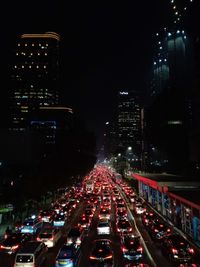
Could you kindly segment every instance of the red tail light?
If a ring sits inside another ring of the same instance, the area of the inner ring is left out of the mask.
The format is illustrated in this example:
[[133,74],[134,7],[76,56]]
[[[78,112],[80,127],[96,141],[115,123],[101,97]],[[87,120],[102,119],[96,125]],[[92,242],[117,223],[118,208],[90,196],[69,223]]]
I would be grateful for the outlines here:
[[194,254],[194,250],[195,249],[191,248],[189,250],[190,253]]
[[96,257],[92,256],[90,256],[90,259],[96,259]]
[[110,255],[104,258],[105,259],[111,259],[112,257],[112,255]]
[[122,251],[125,252],[129,251],[124,247],[122,247]]
[[143,249],[144,248],[140,247],[136,250],[142,253]]
[[178,250],[173,248],[172,251],[173,254],[178,254]]
[[154,229],[154,232],[159,232],[158,229]]
[[12,249],[13,250],[17,249],[19,246],[20,245],[15,245],[17,246],[13,246]]

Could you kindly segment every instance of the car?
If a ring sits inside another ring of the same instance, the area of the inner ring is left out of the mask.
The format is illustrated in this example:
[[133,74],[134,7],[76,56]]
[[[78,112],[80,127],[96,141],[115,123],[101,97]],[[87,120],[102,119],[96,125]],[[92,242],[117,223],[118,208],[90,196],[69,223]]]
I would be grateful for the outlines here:
[[102,266],[113,267],[114,265],[113,255],[113,251],[111,247],[111,241],[108,239],[96,239],[98,240],[94,240],[92,251],[89,258],[90,261],[89,266]]
[[195,255],[195,251],[194,249],[187,240],[180,235],[175,233],[163,239],[162,244],[162,252],[169,257],[172,262],[187,263],[193,261],[193,259]]
[[38,220],[40,219],[35,216],[31,216],[33,217],[27,218],[25,219],[19,231],[22,233],[27,233],[36,234],[41,230],[42,226],[42,221]]
[[116,224],[117,229],[117,233],[118,232],[121,234],[131,233],[132,231],[132,227],[129,221],[128,220],[123,218],[124,219],[119,219]]
[[88,204],[86,207],[86,209],[91,209],[94,213],[96,209],[96,208],[94,204]]
[[116,210],[126,210],[126,207],[124,203],[117,203],[116,206]]
[[157,219],[156,215],[152,212],[151,211],[147,211],[143,213],[142,216],[142,222],[145,227],[149,227],[151,223],[153,223],[154,220],[158,220]]
[[12,233],[10,236],[3,240],[2,241],[0,244],[0,252],[11,254],[13,254],[17,252],[25,243],[29,241],[33,238],[31,234],[17,233]]
[[89,208],[85,210],[85,215],[89,217],[93,217],[94,213],[95,212],[91,209]]
[[103,218],[111,220],[110,219],[110,209],[106,208],[101,208],[99,214],[99,219],[103,219]]
[[47,246],[42,242],[34,241],[28,241],[16,254],[14,262],[14,267],[41,267],[44,262],[47,259],[46,254],[48,250]]
[[136,261],[141,259],[143,256],[143,249],[140,243],[140,238],[139,236],[129,235],[123,235],[121,239],[121,245],[123,256],[125,259],[130,260]]
[[56,214],[53,219],[53,226],[57,227],[61,227],[64,226],[65,222],[65,218],[66,220],[65,215],[66,214],[62,213],[60,214]]
[[78,225],[77,223],[78,227],[80,227],[81,229],[88,230],[89,229],[91,222],[91,221],[90,217],[86,216],[85,217],[85,213],[79,220]]
[[120,219],[127,218],[127,211],[125,210],[119,210],[121,209],[117,210],[116,215],[117,219]]
[[154,220],[149,227],[148,230],[149,233],[152,238],[152,239],[157,240],[161,240],[165,237],[172,234],[172,230],[168,224],[163,222],[159,220]]
[[55,211],[49,210],[44,210],[40,211],[40,212],[38,216],[39,219],[44,222],[51,222],[53,218],[54,212]]
[[106,234],[104,235],[109,235],[111,231],[110,223],[108,219],[100,219],[97,226],[97,233],[98,235],[102,235]]
[[136,196],[134,192],[132,194],[131,192],[128,196],[130,203],[134,203],[135,202],[135,198]]
[[64,244],[60,249],[56,257],[56,262],[55,267],[74,267],[76,266],[79,259],[80,253],[80,247],[78,247],[74,244],[73,243],[71,244]]
[[146,210],[147,209],[143,206],[144,205],[139,202],[138,201],[135,205],[135,213],[138,214],[143,214]]
[[37,241],[44,242],[45,244],[48,248],[51,247],[55,246],[56,242],[57,243],[61,236],[61,232],[60,229],[53,227],[44,227],[39,234],[37,238]]
[[67,235],[67,242],[65,243],[70,244],[74,243],[76,246],[80,246],[83,239],[83,231],[78,227],[74,227],[72,228],[71,228]]

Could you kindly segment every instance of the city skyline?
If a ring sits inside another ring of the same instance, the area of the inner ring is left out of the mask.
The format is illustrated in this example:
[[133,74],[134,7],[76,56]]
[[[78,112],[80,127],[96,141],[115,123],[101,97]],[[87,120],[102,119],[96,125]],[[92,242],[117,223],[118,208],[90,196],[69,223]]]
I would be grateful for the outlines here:
[[[142,90],[144,87],[144,76],[148,75],[150,65],[152,60],[151,49],[153,37],[153,33],[158,27],[158,23],[162,18],[165,13],[163,8],[159,14],[159,1],[155,1],[151,4],[147,4],[148,10],[143,9],[143,5],[138,3],[133,6],[128,3],[122,7],[117,5],[113,7],[109,4],[105,5],[92,4],[90,12],[86,4],[82,6],[83,12],[76,8],[73,4],[69,5],[67,10],[63,11],[61,5],[51,2],[47,5],[44,3],[37,9],[37,3],[30,9],[22,2],[15,5],[15,12],[10,11],[10,14],[15,24],[4,29],[5,43],[1,44],[5,53],[3,56],[2,72],[5,73],[3,80],[8,79],[10,57],[16,38],[22,34],[27,33],[39,33],[47,31],[57,31],[61,36],[61,44],[63,51],[62,58],[63,70],[61,83],[63,98],[66,104],[81,114],[91,128],[97,132],[103,127],[105,121],[109,120],[113,113],[114,104],[111,100],[117,95],[117,91],[127,89]],[[142,12],[142,20],[139,15],[138,11]],[[5,10],[10,9],[5,5]],[[151,20],[153,23],[146,23]]]

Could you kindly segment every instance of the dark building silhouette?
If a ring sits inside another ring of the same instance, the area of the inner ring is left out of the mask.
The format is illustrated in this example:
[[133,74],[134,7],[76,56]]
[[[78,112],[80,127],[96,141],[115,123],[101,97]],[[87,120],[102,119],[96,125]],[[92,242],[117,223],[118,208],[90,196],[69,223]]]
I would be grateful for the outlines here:
[[192,22],[196,21],[192,16],[192,11],[193,3],[188,1],[183,1],[179,3],[179,1],[171,1],[170,6],[172,13],[171,20],[165,28],[156,33],[155,46],[155,52],[152,75],[152,79],[145,107],[145,134],[146,144],[145,148],[148,153],[149,162],[147,163],[149,170],[162,170],[177,173],[187,173],[190,169],[191,161],[194,161],[194,146],[199,144],[198,138],[199,132],[198,128],[199,120],[199,102],[200,98],[199,91],[198,71],[199,67],[198,44],[198,31],[195,31],[198,25],[194,24],[194,30],[191,26]]

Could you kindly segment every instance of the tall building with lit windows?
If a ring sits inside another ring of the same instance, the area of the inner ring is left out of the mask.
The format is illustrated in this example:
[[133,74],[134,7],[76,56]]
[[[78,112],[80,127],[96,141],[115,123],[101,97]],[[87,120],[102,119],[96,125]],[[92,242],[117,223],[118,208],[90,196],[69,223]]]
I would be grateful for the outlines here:
[[119,152],[125,152],[126,154],[127,149],[131,147],[132,148],[133,158],[139,160],[141,155],[141,97],[139,93],[135,91],[130,91],[126,90],[122,91],[122,90],[118,92],[118,116],[117,114],[118,144]]
[[169,13],[168,19],[155,34],[154,57],[152,61],[152,78],[146,103],[145,118],[145,136],[149,162],[147,167],[152,171],[166,171],[176,173],[180,172],[185,173],[194,165],[198,157],[198,169],[200,160],[199,152],[200,136],[199,117],[200,111],[199,106],[200,100],[198,76],[199,70],[198,66],[199,64],[198,42],[200,34],[199,21],[199,15],[200,1],[192,0],[168,0]]
[[59,104],[59,52],[60,36],[54,32],[46,32],[41,34],[22,34],[19,38],[16,43],[15,53],[13,63],[11,81],[12,79],[11,88],[11,124],[10,129],[15,130],[22,131],[26,129],[31,120],[31,114],[36,110],[42,107],[55,106]]

